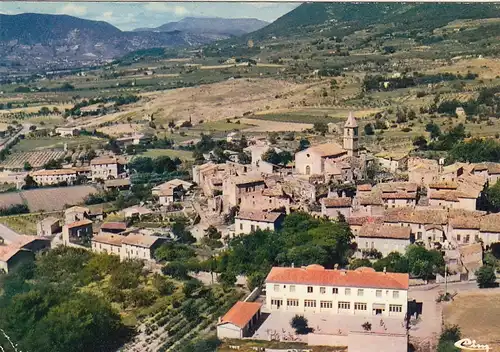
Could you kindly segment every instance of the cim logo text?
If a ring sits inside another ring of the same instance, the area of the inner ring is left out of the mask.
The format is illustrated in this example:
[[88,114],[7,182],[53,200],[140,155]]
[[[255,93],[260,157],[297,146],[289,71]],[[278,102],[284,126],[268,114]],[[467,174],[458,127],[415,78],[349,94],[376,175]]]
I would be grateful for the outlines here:
[[472,339],[465,338],[455,342],[454,346],[462,350],[467,351],[490,351],[490,349],[488,345],[479,344],[474,340],[470,340]]

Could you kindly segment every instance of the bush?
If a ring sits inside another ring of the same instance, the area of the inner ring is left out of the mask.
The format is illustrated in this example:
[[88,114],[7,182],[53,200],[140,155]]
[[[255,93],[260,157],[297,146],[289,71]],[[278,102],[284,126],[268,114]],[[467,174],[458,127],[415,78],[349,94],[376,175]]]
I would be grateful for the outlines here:
[[292,319],[290,323],[292,328],[294,328],[297,334],[307,334],[313,331],[308,325],[308,319],[301,315],[295,315]]
[[488,265],[483,265],[476,273],[476,278],[479,288],[483,288],[494,287],[496,286],[496,277],[495,272],[493,267]]

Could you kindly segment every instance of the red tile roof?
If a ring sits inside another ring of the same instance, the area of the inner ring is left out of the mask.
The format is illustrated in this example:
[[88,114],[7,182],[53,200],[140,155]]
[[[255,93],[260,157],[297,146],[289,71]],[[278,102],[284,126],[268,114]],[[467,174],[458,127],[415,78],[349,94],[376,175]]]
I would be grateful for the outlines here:
[[67,225],[68,230],[69,229],[77,227],[85,226],[93,224],[91,223],[93,222],[87,219],[83,219],[83,220],[76,221]]
[[352,203],[352,199],[348,197],[342,197],[338,198],[325,198],[322,200],[324,205],[328,208],[343,207],[350,207]]
[[401,227],[397,226],[385,225],[382,224],[364,223],[361,228],[358,235],[361,237],[376,238],[385,238],[410,240],[411,228],[409,227]]
[[126,227],[126,223],[122,222],[106,222],[108,223],[103,223],[100,229],[103,230],[126,230],[127,226]]
[[19,252],[23,250],[18,247],[19,246],[9,245],[7,246],[0,246],[0,261],[6,262],[9,260]]
[[249,220],[256,221],[273,223],[277,221],[282,215],[283,217],[283,213],[277,212],[271,212],[255,211],[249,212],[251,211],[241,211],[236,217],[237,219],[244,220]]
[[257,313],[261,309],[262,305],[261,303],[253,302],[247,302],[239,301],[220,319],[219,325],[226,323],[231,323],[243,329]]
[[373,288],[394,289],[398,289],[407,290],[409,286],[409,275],[402,273],[390,273],[362,271],[338,270],[325,269],[319,265],[311,265],[304,268],[278,267],[273,267],[267,277],[265,282],[269,283],[315,285],[353,287]]

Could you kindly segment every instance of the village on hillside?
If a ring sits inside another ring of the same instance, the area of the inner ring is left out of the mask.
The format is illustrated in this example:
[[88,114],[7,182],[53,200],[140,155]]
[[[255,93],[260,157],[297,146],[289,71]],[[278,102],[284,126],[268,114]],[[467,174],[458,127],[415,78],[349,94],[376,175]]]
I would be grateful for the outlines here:
[[[478,270],[483,267],[485,255],[500,242],[500,214],[482,210],[486,189],[500,179],[500,163],[453,163],[445,166],[444,161],[405,156],[394,161],[375,156],[359,142],[359,126],[354,114],[350,112],[343,124],[334,129],[331,141],[299,149],[290,161],[272,163],[272,154],[280,155],[280,149],[266,138],[248,140],[244,149],[248,162],[244,164],[229,160],[219,164],[209,152],[189,173],[151,186],[148,197],[137,180],[139,172],[147,172],[147,158],[139,162],[110,152],[58,168],[33,168],[28,171],[13,172],[21,189],[18,201],[6,198],[2,202],[12,201],[9,209],[36,205],[43,193],[34,197],[33,192],[66,192],[67,197],[55,196],[37,217],[35,237],[17,233],[5,225],[0,248],[0,266],[6,273],[34,259],[36,254],[62,245],[102,254],[116,255],[121,261],[140,260],[151,271],[161,272],[164,261],[157,253],[177,241],[184,243],[199,242],[212,249],[211,256],[223,254],[233,240],[266,231],[272,234],[282,231],[291,214],[306,214],[312,219],[345,225],[352,237],[349,261],[326,268],[318,263],[307,265],[292,262],[284,266],[274,266],[251,291],[216,321],[217,337],[237,345],[237,339],[251,338],[257,340],[305,343],[311,346],[346,346],[349,350],[364,351],[372,345],[403,351],[410,341],[418,345],[435,335],[436,324],[429,321],[436,318],[435,288],[444,283],[469,286],[477,280]],[[410,246],[438,256],[445,269],[424,265],[419,272],[398,270],[394,261],[407,255]],[[129,207],[119,192],[133,193],[137,198]],[[428,287],[432,284],[432,299],[422,291],[412,292],[411,287]],[[244,135],[232,133],[227,137],[231,143],[239,143]],[[140,144],[140,138],[130,138],[129,145]],[[452,292],[439,293],[448,301]],[[113,208],[105,202],[114,199]],[[203,269],[197,275],[203,282]],[[242,276],[237,279],[243,282],[250,280]]]

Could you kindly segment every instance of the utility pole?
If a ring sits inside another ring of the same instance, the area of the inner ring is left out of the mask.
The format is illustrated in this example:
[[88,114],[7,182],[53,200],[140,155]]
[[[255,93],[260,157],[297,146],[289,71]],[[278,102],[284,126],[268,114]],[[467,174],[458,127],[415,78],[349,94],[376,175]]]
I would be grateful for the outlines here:
[[447,263],[445,263],[445,274],[444,272],[445,278],[445,297],[447,297]]

